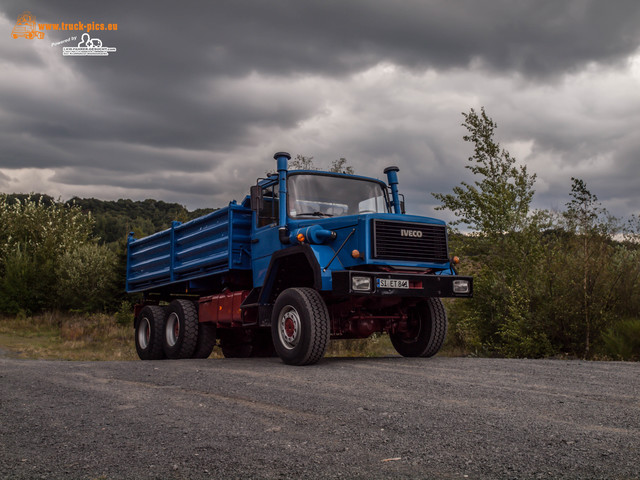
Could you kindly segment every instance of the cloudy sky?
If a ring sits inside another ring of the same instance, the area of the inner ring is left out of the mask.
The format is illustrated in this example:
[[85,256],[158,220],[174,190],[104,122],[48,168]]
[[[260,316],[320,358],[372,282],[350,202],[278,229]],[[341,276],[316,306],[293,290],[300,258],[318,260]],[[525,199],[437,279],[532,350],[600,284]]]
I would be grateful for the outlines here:
[[[344,156],[359,174],[382,178],[384,166],[399,165],[400,186],[411,213],[442,216],[430,192],[446,193],[470,175],[465,168],[472,146],[463,141],[462,112],[483,107],[498,124],[497,141],[538,176],[534,207],[563,209],[573,176],[582,178],[608,209],[619,216],[640,212],[640,2],[587,0],[437,0],[218,0],[210,2],[165,2],[4,0],[0,10],[0,192],[40,192],[62,197],[160,199],[192,207],[223,206],[233,199],[241,200],[257,177],[274,168],[273,153],[282,150],[313,157],[320,167]],[[90,32],[106,46],[117,48],[107,57],[72,57],[63,55],[63,46],[77,46],[77,41],[53,45],[85,31],[45,31],[45,39],[12,38],[12,29],[23,10],[29,9],[40,23],[115,23],[118,31]]]

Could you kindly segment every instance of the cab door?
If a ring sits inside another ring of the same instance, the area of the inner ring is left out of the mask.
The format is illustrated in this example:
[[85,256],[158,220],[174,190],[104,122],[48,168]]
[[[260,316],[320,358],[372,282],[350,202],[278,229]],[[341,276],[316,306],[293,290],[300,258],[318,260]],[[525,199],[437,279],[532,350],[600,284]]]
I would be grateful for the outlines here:
[[252,228],[252,234],[251,239],[252,245],[251,252],[254,287],[259,287],[263,285],[264,279],[273,253],[281,249],[282,245],[279,240],[279,201],[280,201],[277,182],[272,182],[262,187],[261,192],[262,201],[255,208],[254,224]]

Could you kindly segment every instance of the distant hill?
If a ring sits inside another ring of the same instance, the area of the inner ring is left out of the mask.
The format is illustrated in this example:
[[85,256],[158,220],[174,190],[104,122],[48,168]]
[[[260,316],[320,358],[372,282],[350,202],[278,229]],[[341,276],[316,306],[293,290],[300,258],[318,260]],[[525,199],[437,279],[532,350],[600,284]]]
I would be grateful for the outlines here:
[[[111,244],[126,240],[127,235],[131,231],[135,232],[136,239],[170,227],[172,220],[185,222],[216,210],[217,209],[198,209],[190,211],[183,205],[150,199],[142,201],[135,201],[127,199],[120,199],[116,201],[108,201],[91,198],[83,198],[75,197],[64,203],[77,205],[85,212],[90,212],[95,219],[95,234],[103,244]],[[6,197],[10,200],[23,200],[29,197],[38,199],[47,205],[56,201],[49,195],[40,194],[11,194]]]

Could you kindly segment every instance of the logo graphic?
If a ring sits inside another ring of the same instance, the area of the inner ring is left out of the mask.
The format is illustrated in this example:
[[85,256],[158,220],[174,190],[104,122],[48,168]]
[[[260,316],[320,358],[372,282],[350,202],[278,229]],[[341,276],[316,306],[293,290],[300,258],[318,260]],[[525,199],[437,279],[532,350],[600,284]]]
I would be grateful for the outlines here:
[[112,52],[116,51],[116,47],[103,47],[102,41],[97,38],[91,38],[89,33],[83,33],[77,47],[63,47],[63,56],[107,56]]
[[418,230],[413,230],[401,229],[401,236],[404,237],[413,237],[420,238],[423,236],[422,231]]
[[29,11],[24,11],[17,19],[16,25],[13,27],[12,36],[15,39],[22,37],[29,39],[37,38],[42,39],[44,38],[44,32],[38,30],[36,23],[36,17]]

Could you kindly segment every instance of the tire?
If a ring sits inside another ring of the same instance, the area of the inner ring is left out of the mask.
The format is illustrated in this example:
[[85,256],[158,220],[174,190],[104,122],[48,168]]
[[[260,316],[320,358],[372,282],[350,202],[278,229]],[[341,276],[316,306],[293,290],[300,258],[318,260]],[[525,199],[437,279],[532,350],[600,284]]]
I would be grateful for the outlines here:
[[278,355],[284,363],[292,365],[308,365],[316,363],[323,357],[326,351],[330,335],[330,318],[325,302],[316,290],[309,288],[290,288],[282,292],[276,300],[273,311],[271,325],[271,330],[274,347]]
[[194,353],[196,349],[198,334],[198,319],[197,310],[194,303],[188,300],[174,300],[169,306],[167,310],[163,335],[163,348],[167,357],[171,359],[181,359],[190,358]]
[[445,341],[447,329],[447,319],[443,304],[439,298],[429,298],[426,302],[422,302],[409,310],[409,315],[410,331],[406,333],[390,334],[390,338],[394,347],[399,354],[405,357],[430,357],[438,353]]
[[137,320],[135,331],[135,343],[137,354],[141,360],[157,360],[165,358],[163,347],[163,340],[165,312],[164,308],[157,306],[145,306],[141,311]]
[[200,322],[198,326],[198,336],[195,350],[191,358],[201,359],[205,359],[210,356],[216,343],[216,328],[214,324],[210,322]]

